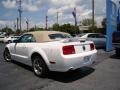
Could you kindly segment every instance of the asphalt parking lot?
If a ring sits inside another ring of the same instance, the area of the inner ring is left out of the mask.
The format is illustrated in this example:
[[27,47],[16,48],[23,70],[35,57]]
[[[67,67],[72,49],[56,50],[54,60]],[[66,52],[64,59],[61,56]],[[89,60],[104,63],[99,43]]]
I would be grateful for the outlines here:
[[114,51],[110,52],[106,52],[103,50],[98,50],[97,60],[99,64],[98,64],[91,68],[85,67],[80,69],[73,72],[62,73],[58,72],[50,72],[50,73],[47,78],[42,78],[35,76],[33,72],[31,67],[25,65],[14,61],[10,63],[4,61],[3,57],[3,53],[5,45],[4,44],[0,44],[0,90],[120,90],[120,58],[118,58],[114,55]]

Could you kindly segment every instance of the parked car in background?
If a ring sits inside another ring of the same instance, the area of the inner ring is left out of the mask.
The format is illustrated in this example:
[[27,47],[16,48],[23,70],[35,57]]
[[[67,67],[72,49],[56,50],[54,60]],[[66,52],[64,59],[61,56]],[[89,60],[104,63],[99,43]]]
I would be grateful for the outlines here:
[[92,64],[96,61],[96,57],[97,51],[95,47],[93,42],[91,41],[80,42],[79,40],[74,40],[74,38],[70,38],[71,36],[67,33],[60,32],[56,31],[36,31],[34,32],[29,32],[24,34],[18,39],[14,41],[14,43],[7,44],[5,48],[4,55],[4,59],[7,61],[16,60],[25,64],[32,66],[35,74],[38,76],[45,76],[48,72],[49,71],[54,71],[65,72],[70,70],[74,70],[84,66],[88,66]]
[[106,36],[100,33],[82,33],[84,34],[80,34],[76,36],[79,37],[82,39],[90,40],[93,41],[97,49],[98,48],[105,48],[106,46]]
[[0,35],[0,42],[3,42],[5,37],[6,36]]
[[0,32],[0,36],[6,36],[6,32]]
[[115,52],[117,56],[120,56],[120,31],[115,31],[114,33],[113,31],[112,38],[112,43],[115,49]]
[[5,43],[11,43],[15,40],[19,38],[21,36],[7,36],[9,37],[5,37],[3,41]]

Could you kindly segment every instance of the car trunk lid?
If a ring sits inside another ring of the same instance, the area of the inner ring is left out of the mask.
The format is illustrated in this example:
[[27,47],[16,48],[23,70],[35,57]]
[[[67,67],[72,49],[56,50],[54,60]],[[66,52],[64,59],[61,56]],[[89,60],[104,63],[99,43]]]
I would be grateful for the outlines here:
[[95,46],[93,42],[92,41],[88,41],[75,39],[68,39],[66,40],[60,41],[64,44],[62,49],[63,51],[63,55],[65,51],[66,53],[67,51],[66,55],[67,53],[72,54],[76,54],[86,52],[91,51],[95,49]]

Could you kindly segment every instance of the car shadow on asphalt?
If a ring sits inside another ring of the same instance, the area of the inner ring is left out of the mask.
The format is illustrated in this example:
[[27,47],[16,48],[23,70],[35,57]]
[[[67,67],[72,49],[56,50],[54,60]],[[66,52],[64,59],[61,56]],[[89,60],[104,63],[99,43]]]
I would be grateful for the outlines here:
[[32,71],[33,71],[33,68],[30,66],[16,61],[12,60],[12,63],[17,65],[27,70]]
[[95,48],[98,50],[102,50],[106,51],[106,48],[104,47],[99,47]]
[[48,77],[49,79],[53,79],[53,80],[61,82],[66,83],[72,82],[83,78],[89,75],[95,71],[95,69],[89,67],[85,67],[72,71],[62,73],[64,72],[50,72],[49,76]]
[[[46,78],[56,81],[66,83],[72,82],[83,78],[91,74],[96,70],[90,67],[83,67],[81,68],[73,71],[63,72],[52,72],[54,71],[49,72],[49,74],[44,78]],[[17,65],[32,72],[33,72],[33,68],[29,66],[19,62],[13,60],[12,63]]]
[[115,54],[111,56],[110,57],[110,58],[115,59],[120,59],[120,56],[116,56]]

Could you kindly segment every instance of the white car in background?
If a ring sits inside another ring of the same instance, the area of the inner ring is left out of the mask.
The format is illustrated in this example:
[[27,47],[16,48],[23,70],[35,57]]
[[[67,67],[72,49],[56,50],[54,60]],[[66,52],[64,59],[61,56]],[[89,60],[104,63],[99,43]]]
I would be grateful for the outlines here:
[[82,33],[84,34],[80,34],[76,36],[81,38],[79,39],[89,40],[93,41],[97,49],[98,48],[105,48],[106,46],[106,36],[100,33]]
[[32,66],[35,74],[38,76],[45,76],[48,72],[49,71],[54,71],[65,72],[70,70],[74,70],[80,68],[84,66],[88,66],[92,64],[96,61],[96,57],[97,51],[95,48],[94,44],[92,41],[88,41],[82,42],[78,40],[74,40],[74,38],[69,38],[70,36],[69,34],[61,32],[55,31],[37,31],[33,32],[29,32],[24,34],[18,39],[14,41],[14,43],[7,44],[4,53],[4,59],[7,61],[15,60],[22,63]]
[[3,41],[5,43],[11,43],[15,40],[19,38],[21,36],[7,36],[9,37],[5,37]]
[[0,42],[4,42],[4,40],[5,36],[1,35],[0,36]]

